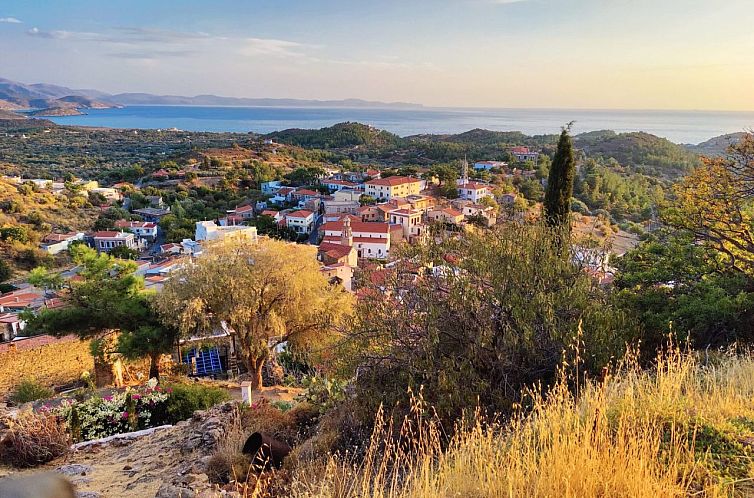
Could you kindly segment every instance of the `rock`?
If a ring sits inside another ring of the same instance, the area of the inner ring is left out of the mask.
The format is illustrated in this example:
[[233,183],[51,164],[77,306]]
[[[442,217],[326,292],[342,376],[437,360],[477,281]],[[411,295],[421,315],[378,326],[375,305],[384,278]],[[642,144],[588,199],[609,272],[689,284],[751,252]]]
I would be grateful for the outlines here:
[[124,471],[128,471],[133,469],[134,468],[130,465],[125,465],[123,468]]
[[66,476],[70,477],[85,476],[92,471],[92,467],[88,465],[78,464],[71,464],[69,465],[65,465],[57,468],[55,471]]
[[196,498],[196,493],[192,490],[188,488],[179,487],[175,485],[168,483],[163,483],[158,490],[154,498]]
[[76,494],[76,498],[103,498],[101,497],[103,496],[96,492],[86,491],[82,491],[84,492],[77,492]]

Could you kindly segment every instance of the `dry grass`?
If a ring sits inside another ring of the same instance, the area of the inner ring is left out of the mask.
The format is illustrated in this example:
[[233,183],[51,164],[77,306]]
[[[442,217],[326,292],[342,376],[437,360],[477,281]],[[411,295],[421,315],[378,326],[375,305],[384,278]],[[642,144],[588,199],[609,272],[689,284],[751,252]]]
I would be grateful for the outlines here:
[[675,350],[659,357],[655,372],[641,371],[633,361],[627,361],[613,377],[582,387],[579,397],[572,395],[563,382],[546,396],[535,391],[531,392],[532,408],[503,424],[478,420],[458,430],[447,446],[443,447],[440,427],[420,416],[427,411],[419,402],[414,418],[405,422],[403,441],[412,441],[411,447],[386,439],[387,430],[375,432],[366,460],[356,464],[343,457],[330,457],[328,461],[295,469],[290,494],[297,497],[373,497],[377,498],[462,497],[596,497],[623,496],[656,498],[690,496],[749,496],[754,489],[749,438],[754,434],[754,361],[746,357],[728,357],[712,365],[701,366],[695,357]]
[[47,413],[40,413],[24,412],[14,419],[9,420],[9,427],[0,440],[0,462],[19,467],[30,467],[46,463],[57,457],[65,454],[69,451],[71,440],[65,429],[65,424],[54,415]]

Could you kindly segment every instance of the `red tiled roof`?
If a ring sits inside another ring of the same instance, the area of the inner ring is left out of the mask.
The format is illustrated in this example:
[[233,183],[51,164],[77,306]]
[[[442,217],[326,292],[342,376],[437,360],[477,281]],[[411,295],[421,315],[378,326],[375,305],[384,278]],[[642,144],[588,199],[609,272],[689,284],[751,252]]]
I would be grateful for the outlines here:
[[48,243],[52,243],[65,241],[76,236],[78,234],[75,232],[69,232],[71,233],[59,234],[52,233],[44,237],[43,241]]
[[253,206],[249,205],[244,205],[246,206],[241,206],[236,208],[235,211],[237,213],[242,213],[246,212],[253,211]]
[[295,192],[294,195],[311,196],[318,196],[321,194],[318,192],[307,189],[300,189]]
[[530,152],[529,148],[524,146],[517,146],[510,149],[512,153],[524,154]]
[[0,306],[8,306],[12,307],[27,306],[36,300],[43,298],[43,294],[34,292],[17,292],[15,293],[11,293],[0,296]]
[[332,241],[323,242],[320,245],[318,250],[320,253],[324,253],[333,258],[339,259],[348,256],[352,250],[352,246],[348,246]]
[[314,214],[313,213],[313,212],[306,210],[299,210],[287,214],[285,218],[306,218]]
[[333,179],[331,180],[323,180],[321,183],[325,185],[336,185],[347,186],[351,187],[356,186],[356,184],[352,182],[341,180]]
[[0,354],[8,352],[11,348],[13,344],[17,350],[26,350],[58,343],[71,342],[79,339],[76,335],[71,335],[58,338],[48,335],[40,335],[24,339],[17,340],[10,343],[6,343],[0,344]]
[[111,238],[118,237],[119,233],[121,232],[113,231],[98,231],[100,232],[95,232],[93,236],[96,238]]
[[420,180],[415,178],[398,176],[392,176],[385,178],[371,180],[365,183],[369,185],[380,186],[388,186],[392,187],[405,184],[414,183],[420,182]]
[[276,217],[280,214],[279,213],[278,211],[270,210],[263,210],[261,214],[267,216]]
[[[351,228],[353,233],[376,233],[385,234],[389,232],[389,225],[385,223],[375,222],[371,222],[351,221]],[[343,221],[337,221],[335,222],[328,222],[321,226],[322,231],[343,231]]]
[[149,229],[157,227],[156,223],[151,222],[119,220],[115,222],[115,226],[119,228],[145,228]]

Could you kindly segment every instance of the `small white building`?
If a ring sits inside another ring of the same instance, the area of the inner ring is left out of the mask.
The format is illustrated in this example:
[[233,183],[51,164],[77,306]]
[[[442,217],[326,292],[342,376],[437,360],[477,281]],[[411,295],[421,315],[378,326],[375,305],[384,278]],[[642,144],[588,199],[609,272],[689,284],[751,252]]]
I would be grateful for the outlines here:
[[138,246],[135,235],[129,232],[105,231],[95,232],[93,237],[96,251],[108,253],[113,249],[117,247],[124,246],[130,249],[137,250]]
[[518,147],[513,147],[510,151],[511,154],[517,161],[522,162],[531,161],[535,163],[537,162],[539,156],[539,152],[532,151],[527,147],[520,146]]
[[256,242],[258,238],[256,227],[239,225],[225,226],[219,226],[213,221],[201,221],[196,223],[195,240],[198,242],[223,240],[228,237],[238,237],[246,239],[250,242]]
[[155,240],[157,236],[157,224],[153,222],[135,221],[118,220],[115,224],[116,227],[120,229],[126,229],[130,231],[140,238],[151,240]]
[[273,194],[279,190],[282,186],[282,182],[279,180],[275,181],[261,182],[260,186],[262,193],[267,194]]
[[508,163],[501,161],[481,161],[474,163],[474,169],[478,171],[488,171],[494,168],[501,169],[507,167]]
[[490,185],[484,184],[477,182],[462,180],[458,180],[458,194],[461,199],[469,200],[476,204],[483,198],[492,196],[492,189]]
[[304,210],[299,210],[292,212],[285,215],[285,225],[297,233],[302,234],[310,234],[312,230],[315,220],[315,216],[312,211]]
[[45,236],[40,246],[42,250],[43,250],[49,254],[54,255],[68,249],[71,243],[77,240],[83,240],[84,236],[84,232],[70,232],[72,233],[60,234],[50,234]]

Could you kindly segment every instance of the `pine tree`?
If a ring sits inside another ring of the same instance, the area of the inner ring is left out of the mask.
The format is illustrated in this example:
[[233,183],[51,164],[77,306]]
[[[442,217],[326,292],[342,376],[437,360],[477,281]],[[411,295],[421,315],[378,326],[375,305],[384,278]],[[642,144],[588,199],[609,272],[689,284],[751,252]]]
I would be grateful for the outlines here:
[[556,153],[550,169],[547,188],[544,203],[544,210],[545,220],[548,225],[555,227],[565,227],[568,222],[575,175],[575,162],[572,141],[569,133],[570,129],[570,124],[562,130]]

